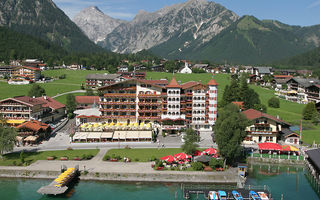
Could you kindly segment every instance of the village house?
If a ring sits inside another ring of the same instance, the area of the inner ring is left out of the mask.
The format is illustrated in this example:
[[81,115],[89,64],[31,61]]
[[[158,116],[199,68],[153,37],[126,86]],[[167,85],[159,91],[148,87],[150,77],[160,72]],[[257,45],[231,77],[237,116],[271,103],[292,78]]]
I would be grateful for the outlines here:
[[122,66],[118,66],[118,72],[129,72],[129,67],[126,65],[120,65]]
[[97,89],[95,88],[101,87],[107,85],[113,84],[113,83],[121,81],[122,79],[120,74],[88,74],[86,77],[86,88]]
[[38,120],[44,122],[52,122],[61,119],[65,114],[65,107],[64,105],[49,97],[45,97],[33,98],[26,96],[17,96],[19,97],[8,98],[0,101],[0,114],[6,119],[6,123],[11,124],[9,125],[15,126],[20,124],[26,121],[34,120]]
[[19,145],[37,144],[39,142],[50,136],[51,131],[51,127],[47,124],[40,122],[36,120],[31,120],[23,123],[16,127],[17,129],[18,135],[16,138]]
[[117,74],[121,75],[122,79],[123,78],[122,80],[130,79],[134,78],[139,79],[145,79],[146,75],[146,72],[140,72],[134,71],[136,72],[117,72]]
[[151,70],[157,72],[164,72],[164,65],[162,64],[158,65],[151,66]]
[[15,67],[11,73],[11,78],[8,83],[11,84],[19,84],[19,82],[23,81],[27,81],[27,85],[30,82],[34,82],[40,79],[41,75],[41,69],[40,69],[36,67],[18,66],[19,67]]
[[274,88],[279,89],[279,90],[287,88],[287,82],[292,78],[294,77],[290,75],[273,75],[274,81],[273,79]]
[[192,67],[192,69],[201,69],[207,72],[210,72],[208,71],[209,65],[210,64],[194,64]]
[[257,77],[257,80],[262,80],[263,78],[263,76],[271,75],[274,73],[272,72],[271,71],[272,67],[254,67],[254,73]]
[[245,144],[263,143],[266,142],[277,143],[281,140],[293,144],[299,144],[300,140],[299,139],[299,135],[289,129],[290,124],[278,118],[268,114],[253,109],[249,109],[242,112],[246,117],[248,119],[253,123],[246,128],[247,136],[243,142]]
[[297,75],[297,70],[289,69],[274,69],[272,70],[274,74],[283,75],[289,75],[293,76]]
[[99,98],[98,96],[76,96],[75,99],[77,105],[77,109],[82,109],[93,108],[98,106]]

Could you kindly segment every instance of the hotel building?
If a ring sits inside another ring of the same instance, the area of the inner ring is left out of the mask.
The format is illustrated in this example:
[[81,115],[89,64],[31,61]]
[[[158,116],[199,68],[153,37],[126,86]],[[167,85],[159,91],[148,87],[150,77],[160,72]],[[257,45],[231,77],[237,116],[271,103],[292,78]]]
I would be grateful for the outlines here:
[[120,82],[99,88],[100,93],[104,95],[99,97],[99,111],[101,112],[100,121],[110,122],[132,123],[146,123],[150,122],[161,125],[161,130],[169,133],[173,133],[183,128],[193,128],[199,131],[212,131],[212,127],[215,123],[217,116],[217,88],[218,84],[212,79],[205,85],[199,82],[188,82],[180,85],[173,76],[169,84],[167,80],[154,80],[132,79]]

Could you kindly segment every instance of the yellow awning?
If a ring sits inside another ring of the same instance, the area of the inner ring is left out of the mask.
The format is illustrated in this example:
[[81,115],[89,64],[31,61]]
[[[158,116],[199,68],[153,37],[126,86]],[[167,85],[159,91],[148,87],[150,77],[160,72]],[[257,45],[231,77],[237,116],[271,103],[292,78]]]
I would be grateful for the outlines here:
[[27,120],[7,120],[6,123],[11,124],[21,124]]

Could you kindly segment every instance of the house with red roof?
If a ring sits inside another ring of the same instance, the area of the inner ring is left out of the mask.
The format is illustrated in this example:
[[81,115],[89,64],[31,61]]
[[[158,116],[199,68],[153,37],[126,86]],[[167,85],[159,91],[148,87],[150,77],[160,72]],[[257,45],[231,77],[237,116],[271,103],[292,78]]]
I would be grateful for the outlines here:
[[20,78],[25,79],[27,79],[33,82],[40,79],[41,75],[41,69],[37,67],[21,66],[17,66],[19,67],[14,68],[13,72],[12,70],[11,78],[14,79]]
[[17,140],[21,143],[19,144],[31,143],[35,144],[36,143],[40,141],[41,141],[49,136],[51,132],[51,128],[49,125],[42,122],[40,122],[36,120],[31,120],[23,123],[16,127],[18,131],[18,135]]
[[252,122],[251,125],[246,128],[247,136],[243,142],[245,144],[263,143],[266,142],[276,143],[281,140],[286,141],[284,142],[295,144],[299,144],[299,135],[289,129],[290,124],[278,118],[268,114],[253,109],[249,109],[242,112],[243,115]]
[[97,106],[99,102],[99,96],[75,96],[75,100],[77,105],[77,109],[84,109],[97,107]]
[[35,98],[45,104],[42,104],[43,113],[41,119],[42,122],[49,123],[54,122],[63,118],[66,114],[66,106],[63,104],[48,96],[43,96],[41,97]]

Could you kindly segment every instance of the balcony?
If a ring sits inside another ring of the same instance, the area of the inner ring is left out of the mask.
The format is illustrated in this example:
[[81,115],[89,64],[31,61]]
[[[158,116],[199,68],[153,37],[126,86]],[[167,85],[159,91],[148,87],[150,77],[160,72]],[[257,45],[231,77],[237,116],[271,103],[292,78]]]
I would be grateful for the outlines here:
[[0,112],[3,113],[28,113],[31,111],[29,110],[13,110],[5,109],[1,109]]
[[136,93],[106,93],[105,92],[104,97],[136,97]]
[[160,120],[160,116],[139,116],[138,119],[155,119]]
[[135,109],[123,109],[119,108],[117,109],[113,108],[107,109],[109,108],[101,108],[103,109],[99,109],[99,111],[110,112],[134,112],[137,110]]
[[160,112],[160,111],[159,107],[158,109],[139,109],[138,112],[141,113],[156,113]]
[[277,134],[277,132],[267,131],[246,131],[250,134],[255,135],[268,135]]
[[185,119],[185,115],[184,114],[182,115],[166,115],[162,114],[161,117],[161,119],[169,119],[174,120],[181,119]]
[[138,97],[141,98],[159,98],[162,96],[159,94],[139,94]]
[[117,119],[121,118],[130,119],[134,119],[137,117],[134,115],[109,115],[105,116],[101,116],[101,118],[108,119]]
[[117,102],[106,102],[100,101],[99,104],[104,105],[134,105],[137,103],[135,102],[119,102],[121,101]]
[[159,102],[139,102],[138,104],[139,106],[148,105],[159,105],[159,106],[163,103]]

